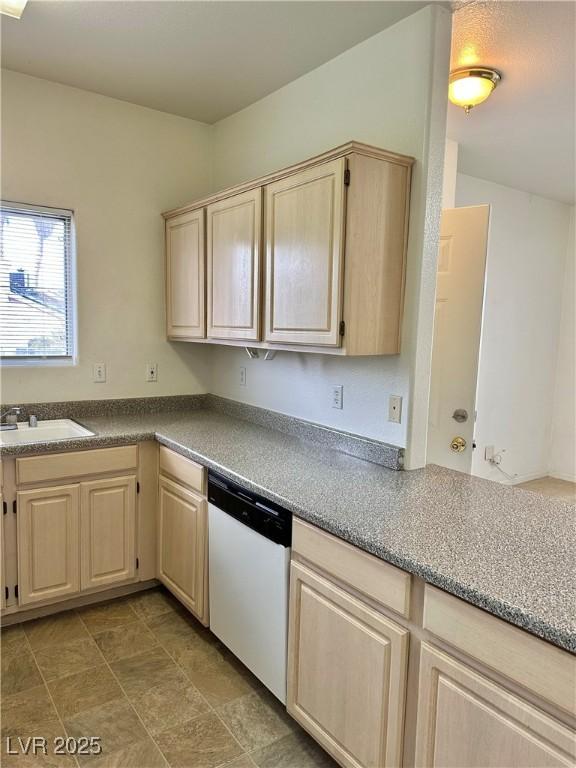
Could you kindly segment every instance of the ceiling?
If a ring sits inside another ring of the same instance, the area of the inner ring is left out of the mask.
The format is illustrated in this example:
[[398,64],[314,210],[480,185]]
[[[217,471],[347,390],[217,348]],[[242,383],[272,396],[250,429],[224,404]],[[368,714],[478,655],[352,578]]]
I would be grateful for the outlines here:
[[211,123],[245,107],[423,7],[427,2],[366,2],[360,1],[282,2],[188,2],[125,0],[111,2],[30,0],[20,21],[3,16],[1,34],[3,67],[163,111]]
[[[243,108],[423,7],[426,2],[341,0],[257,2],[142,0],[87,1],[83,0],[30,0],[20,22],[3,16],[1,34],[3,67],[211,124]],[[449,105],[447,135],[460,143],[459,171],[567,203],[575,203],[576,2],[509,0],[455,0],[451,68],[474,63],[497,68],[504,78],[490,99],[466,116],[462,109]]]
[[496,68],[504,77],[488,101],[472,110],[468,118],[462,109],[449,105],[447,135],[460,143],[458,171],[554,199],[573,204],[575,197],[576,20],[576,4],[572,2],[499,2],[473,0],[454,4],[452,55],[451,69],[473,63]]

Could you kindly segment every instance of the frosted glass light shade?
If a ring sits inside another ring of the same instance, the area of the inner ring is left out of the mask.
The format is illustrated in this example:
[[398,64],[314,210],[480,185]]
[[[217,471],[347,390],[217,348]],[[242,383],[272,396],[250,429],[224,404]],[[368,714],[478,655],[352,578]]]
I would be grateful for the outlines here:
[[501,75],[494,70],[476,67],[456,70],[450,74],[449,87],[449,98],[452,103],[463,108],[467,113],[473,108],[487,99],[501,79]]

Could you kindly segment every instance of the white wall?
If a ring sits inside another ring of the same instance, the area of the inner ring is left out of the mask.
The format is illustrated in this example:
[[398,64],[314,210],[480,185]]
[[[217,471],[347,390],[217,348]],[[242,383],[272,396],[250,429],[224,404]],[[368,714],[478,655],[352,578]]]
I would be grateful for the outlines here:
[[558,349],[552,430],[552,439],[550,457],[550,475],[576,482],[576,367],[575,363],[576,341],[576,323],[575,300],[576,272],[575,268],[576,258],[575,228],[576,222],[576,206],[571,209],[570,230],[564,276]]
[[[75,367],[2,368],[2,401],[15,402],[178,394],[206,391],[209,352],[200,346],[168,343],[165,338],[163,295],[163,223],[159,212],[210,191],[211,128],[200,123],[13,72],[2,73],[2,197],[8,200],[74,209],[77,230],[79,361]],[[92,384],[92,363],[106,361],[109,375],[107,384]],[[144,368],[148,360],[159,364],[159,381],[155,384],[144,381]]]
[[446,139],[444,162],[442,202],[442,209],[448,209],[456,207],[456,196],[457,174],[459,146],[457,142],[451,139]]
[[[438,233],[441,202],[450,26],[450,14],[443,8],[427,7],[265,98],[215,125],[214,183],[216,188],[251,178],[302,159],[352,139],[370,143],[416,157],[411,210],[406,299],[401,356],[395,357],[344,360],[292,353],[281,353],[272,361],[250,361],[242,350],[222,347],[214,351],[213,392],[402,445],[410,444],[413,455],[411,466],[422,463],[424,455]],[[391,393],[404,396],[404,420],[400,426],[387,423],[387,398]],[[334,384],[344,384],[344,410],[330,408],[329,387]],[[247,387],[239,387],[239,365],[247,366]],[[412,423],[407,421],[409,410],[413,412]]]
[[476,438],[477,448],[473,455],[472,474],[501,481],[504,477],[484,460],[485,445],[494,445],[497,450],[506,449],[501,467],[511,474],[517,474],[516,482],[549,474],[551,430],[556,377],[558,340],[567,249],[570,208],[563,204],[469,176],[458,174],[456,204],[462,206],[490,203],[491,209],[486,275],[485,303],[478,377]]

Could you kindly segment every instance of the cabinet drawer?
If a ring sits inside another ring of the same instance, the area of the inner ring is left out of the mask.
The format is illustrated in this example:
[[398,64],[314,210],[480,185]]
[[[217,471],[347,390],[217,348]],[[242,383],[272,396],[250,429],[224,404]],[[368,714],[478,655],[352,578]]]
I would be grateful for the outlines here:
[[110,448],[34,456],[16,460],[16,478],[18,484],[26,484],[44,482],[66,478],[79,478],[83,476],[125,471],[137,468],[137,445]]
[[436,636],[529,690],[571,713],[575,713],[576,667],[576,658],[568,652],[535,637],[527,632],[434,587],[426,585],[423,626]]
[[367,596],[405,617],[409,617],[411,578],[409,574],[311,525],[299,520],[294,520],[292,551]]
[[197,491],[203,495],[205,494],[206,474],[204,467],[194,462],[163,446],[160,446],[160,470],[162,474],[170,476],[190,488]]

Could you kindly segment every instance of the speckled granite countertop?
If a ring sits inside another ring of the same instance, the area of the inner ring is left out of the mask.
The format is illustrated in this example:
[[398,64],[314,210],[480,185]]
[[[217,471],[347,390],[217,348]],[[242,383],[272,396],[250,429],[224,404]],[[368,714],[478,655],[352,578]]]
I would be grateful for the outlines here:
[[1,450],[3,456],[35,452],[41,449],[64,450],[112,445],[155,438],[161,443],[282,504],[297,515],[403,569],[561,647],[576,652],[576,505],[524,490],[508,487],[434,466],[410,472],[398,472],[216,411],[196,410],[187,412],[81,418],[82,423],[98,434],[93,438]]

